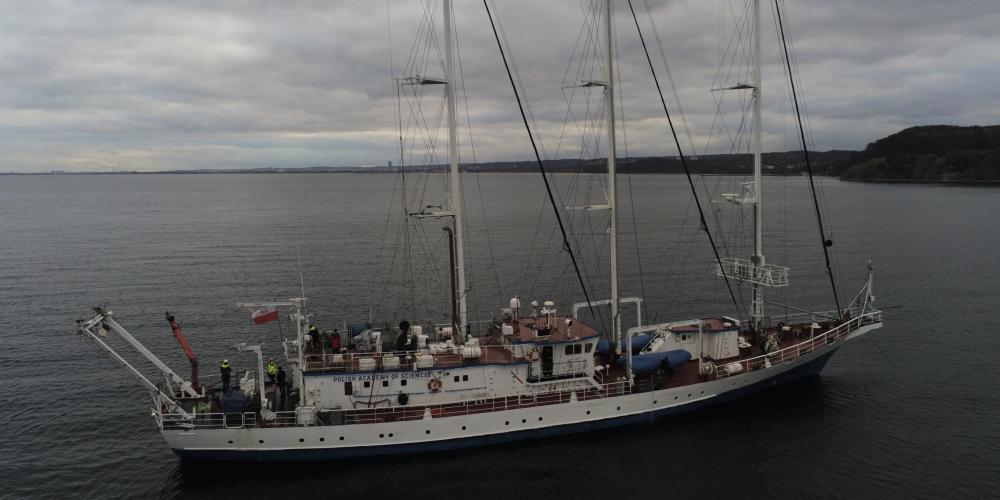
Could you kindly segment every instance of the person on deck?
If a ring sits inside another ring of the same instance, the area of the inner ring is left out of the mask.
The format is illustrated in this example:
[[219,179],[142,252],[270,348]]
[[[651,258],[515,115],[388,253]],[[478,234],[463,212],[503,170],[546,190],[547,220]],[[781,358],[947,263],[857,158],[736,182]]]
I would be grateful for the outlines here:
[[220,371],[222,379],[223,387],[223,393],[225,393],[229,388],[232,370],[231,366],[228,359],[224,359],[220,366]]
[[283,367],[278,367],[277,376],[277,390],[280,390],[280,395],[278,400],[280,405],[280,409],[285,409],[286,407],[287,391],[286,387],[287,381],[286,373],[283,369]]
[[339,333],[335,328],[330,338],[330,347],[333,353],[339,353],[341,350],[341,338]]
[[310,335],[310,339],[311,347],[315,350],[320,350],[320,333],[317,328],[314,324],[310,324],[307,334]]
[[396,343],[396,351],[401,352],[407,350],[408,341],[410,326],[409,321],[404,320],[399,323],[400,334],[397,336]]
[[267,376],[269,380],[272,384],[276,384],[276,377],[278,373],[279,368],[275,361],[271,357],[268,362],[266,370],[267,372]]

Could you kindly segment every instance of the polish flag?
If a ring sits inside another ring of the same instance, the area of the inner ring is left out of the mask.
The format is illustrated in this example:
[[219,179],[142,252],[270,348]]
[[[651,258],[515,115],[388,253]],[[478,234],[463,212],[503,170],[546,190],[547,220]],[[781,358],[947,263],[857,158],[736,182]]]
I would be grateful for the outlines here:
[[269,308],[265,307],[257,310],[252,313],[252,317],[253,323],[257,325],[266,323],[280,319],[278,310],[273,310]]

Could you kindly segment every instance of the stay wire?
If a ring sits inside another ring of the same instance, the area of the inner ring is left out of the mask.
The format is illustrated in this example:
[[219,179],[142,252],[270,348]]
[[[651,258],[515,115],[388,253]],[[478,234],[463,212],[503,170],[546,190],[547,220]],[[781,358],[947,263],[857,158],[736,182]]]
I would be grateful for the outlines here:
[[569,243],[568,237],[541,158],[516,85],[498,32],[487,0],[483,0],[484,6],[488,15],[495,38],[518,105],[519,110],[536,158],[537,163],[546,188],[547,194],[563,238],[563,244],[572,261],[574,269],[592,316],[596,317],[595,312],[574,253]]
[[818,224],[822,248],[824,253],[826,269],[833,293],[838,313],[838,317],[842,317],[842,312],[830,258],[829,247],[833,242],[828,243],[821,213],[809,154],[809,149],[807,143],[798,101],[796,87],[788,51],[788,47],[785,35],[783,20],[779,4],[779,0],[775,0],[775,5],[784,54],[789,76],[792,96],[795,107],[798,125],[813,201]]
[[740,315],[740,307],[728,275],[725,271],[721,258],[706,220],[692,177],[667,105],[657,76],[631,0],[629,0],[628,4],[652,75],[673,138],[693,196],[698,209],[701,225],[704,229],[713,250],[714,255],[725,280],[731,298],[738,315]]

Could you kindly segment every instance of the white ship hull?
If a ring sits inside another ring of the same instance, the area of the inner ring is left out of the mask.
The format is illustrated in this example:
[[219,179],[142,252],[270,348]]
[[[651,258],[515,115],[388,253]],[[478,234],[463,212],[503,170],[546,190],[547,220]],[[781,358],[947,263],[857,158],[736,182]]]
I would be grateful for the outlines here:
[[[446,417],[427,416],[420,420],[344,425],[222,429],[164,430],[163,435],[171,449],[184,459],[242,461],[280,461],[323,460],[367,456],[401,454],[456,449],[559,435],[652,421],[659,418],[741,398],[756,392],[819,373],[843,342],[837,342],[802,355],[797,359],[767,368],[715,380],[668,389],[557,404]],[[866,325],[852,332],[851,339],[881,327],[879,322]]]

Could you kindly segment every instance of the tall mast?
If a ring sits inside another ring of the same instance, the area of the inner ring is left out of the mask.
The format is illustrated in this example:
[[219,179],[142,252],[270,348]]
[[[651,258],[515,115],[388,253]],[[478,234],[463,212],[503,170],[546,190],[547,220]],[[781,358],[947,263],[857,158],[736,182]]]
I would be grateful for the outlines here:
[[[765,266],[762,243],[762,136],[761,109],[762,96],[760,46],[760,11],[759,0],[752,0],[753,30],[753,67],[752,71],[753,87],[753,154],[754,178],[753,182],[754,196],[754,253],[751,261],[757,266]],[[764,294],[763,287],[760,283],[754,282],[752,288],[752,299],[751,320],[756,331],[761,331],[764,314]]]
[[[607,81],[605,85],[607,134],[608,190],[608,204],[610,212],[610,265],[612,330],[619,355],[622,351],[622,334],[620,313],[618,247],[618,237],[616,200],[617,196],[616,183],[616,145],[613,64],[613,52],[612,11],[611,0],[605,0],[605,69]],[[626,347],[628,362],[628,373],[631,380],[631,345]]]
[[451,208],[454,214],[455,248],[455,272],[457,276],[456,294],[458,305],[458,325],[455,325],[463,335],[467,321],[467,306],[464,249],[464,242],[463,193],[459,165],[454,78],[454,42],[452,32],[452,0],[443,0],[445,59],[445,91],[447,103],[448,134],[450,173],[450,192]]

